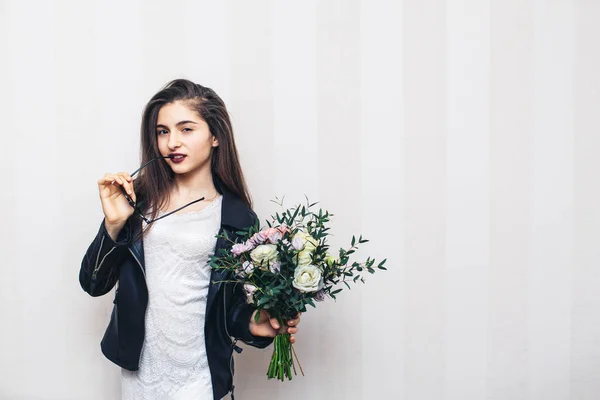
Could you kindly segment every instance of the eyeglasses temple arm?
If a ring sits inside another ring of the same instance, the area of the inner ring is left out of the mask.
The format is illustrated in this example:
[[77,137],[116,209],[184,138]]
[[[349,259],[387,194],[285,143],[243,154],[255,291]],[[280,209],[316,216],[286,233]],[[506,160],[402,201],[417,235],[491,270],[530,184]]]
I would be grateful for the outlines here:
[[153,159],[152,159],[145,163],[136,170],[129,175],[133,176],[146,166],[151,163],[159,159],[170,158],[172,157],[170,156],[159,156]]
[[177,212],[186,207],[192,204],[196,203],[205,199],[205,197],[203,197],[199,199],[191,202],[177,209],[159,217],[153,220],[152,222],[154,222],[161,219],[166,217]]

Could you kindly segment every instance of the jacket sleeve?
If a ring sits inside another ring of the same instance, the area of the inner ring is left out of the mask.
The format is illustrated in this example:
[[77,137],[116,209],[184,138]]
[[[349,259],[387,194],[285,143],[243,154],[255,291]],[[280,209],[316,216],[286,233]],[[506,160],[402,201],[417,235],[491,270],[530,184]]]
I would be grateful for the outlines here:
[[[247,344],[259,348],[264,348],[268,346],[273,342],[274,338],[254,336],[250,332],[250,321],[254,312],[257,308],[247,303],[247,297],[241,284],[230,284],[228,285],[233,292],[231,296],[233,300],[228,308],[228,328],[234,338],[241,340]],[[258,223],[258,218],[254,211],[249,209],[250,218],[253,224]]]
[[246,298],[242,285],[238,284],[228,284],[229,290],[233,291],[231,298],[233,299],[228,308],[227,317],[228,315],[228,329],[234,338],[241,340],[247,344],[259,348],[264,348],[268,346],[273,342],[274,338],[255,336],[250,333],[250,322],[256,307],[247,303]]
[[129,242],[129,221],[125,225],[115,243],[106,230],[105,225],[103,220],[96,236],[88,248],[83,258],[79,274],[79,278],[80,284],[84,291],[94,297],[100,296],[109,292],[115,285],[118,279],[119,264],[124,254],[127,250],[127,245]]

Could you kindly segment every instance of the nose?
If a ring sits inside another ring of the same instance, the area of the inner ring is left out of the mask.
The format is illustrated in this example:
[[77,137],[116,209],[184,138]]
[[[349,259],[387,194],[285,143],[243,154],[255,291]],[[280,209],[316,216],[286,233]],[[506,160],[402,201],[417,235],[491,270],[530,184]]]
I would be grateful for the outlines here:
[[179,134],[176,130],[169,135],[169,137],[168,144],[167,144],[170,150],[174,150],[180,147],[181,147],[181,143]]

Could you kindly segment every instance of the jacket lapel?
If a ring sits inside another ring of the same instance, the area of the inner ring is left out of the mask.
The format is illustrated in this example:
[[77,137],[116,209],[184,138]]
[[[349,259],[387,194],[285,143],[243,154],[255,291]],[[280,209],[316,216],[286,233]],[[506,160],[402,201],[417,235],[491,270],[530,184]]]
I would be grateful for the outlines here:
[[140,238],[134,242],[129,246],[131,250],[139,261],[142,268],[145,274],[145,272],[144,251],[141,238]]
[[[217,188],[223,195],[221,215],[221,227],[219,233],[221,236],[225,230],[231,240],[235,240],[236,235],[235,232],[246,228],[254,224],[254,214],[244,202],[225,188],[217,186]],[[209,289],[207,300],[207,313],[210,310],[221,285],[217,282],[227,279],[228,275],[227,271],[223,270],[213,270],[211,272],[211,282]],[[229,248],[229,243],[224,239],[219,236],[215,248],[215,255],[219,255],[221,249],[225,249]]]
[[129,230],[129,236],[130,240],[134,238],[136,239],[132,242],[130,242],[128,246],[131,251],[136,258],[139,263],[143,273],[145,274],[145,266],[144,255],[143,242],[141,237],[142,223],[141,218],[130,219],[130,222],[126,226]]

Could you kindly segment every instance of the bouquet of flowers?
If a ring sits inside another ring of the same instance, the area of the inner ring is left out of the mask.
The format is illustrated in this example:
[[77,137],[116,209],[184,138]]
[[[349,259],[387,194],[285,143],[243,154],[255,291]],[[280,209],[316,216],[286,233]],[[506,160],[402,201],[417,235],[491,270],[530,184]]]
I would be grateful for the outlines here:
[[[375,259],[369,258],[362,262],[350,262],[350,256],[358,249],[358,245],[369,242],[361,236],[357,239],[353,236],[348,249],[340,248],[336,256],[331,254],[327,242],[330,218],[334,215],[319,208],[318,214],[311,209],[318,203],[309,204],[308,199],[306,205],[299,205],[272,216],[270,221],[266,221],[269,226],[261,229],[259,221],[253,226],[238,232],[236,241],[231,240],[225,232],[222,237],[231,243],[228,249],[212,257],[210,263],[212,268],[228,271],[229,281],[243,286],[248,298],[248,302],[258,308],[257,319],[261,309],[265,309],[284,326],[284,321],[295,318],[299,312],[305,312],[307,305],[315,307],[315,302],[323,301],[328,297],[334,298],[343,289],[335,287],[342,284],[350,289],[349,282],[365,282],[362,275],[366,272],[374,273],[376,268],[384,270],[385,259],[375,266]],[[289,339],[290,335],[286,333],[275,337],[273,354],[267,374],[269,379],[276,378],[283,381],[285,378],[292,379],[292,370],[296,373],[294,360],[295,352]],[[283,207],[283,201],[276,203]]]

